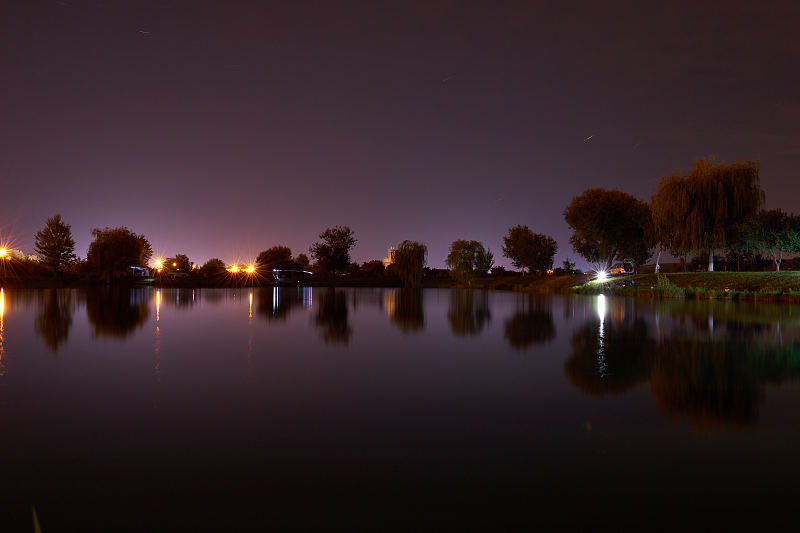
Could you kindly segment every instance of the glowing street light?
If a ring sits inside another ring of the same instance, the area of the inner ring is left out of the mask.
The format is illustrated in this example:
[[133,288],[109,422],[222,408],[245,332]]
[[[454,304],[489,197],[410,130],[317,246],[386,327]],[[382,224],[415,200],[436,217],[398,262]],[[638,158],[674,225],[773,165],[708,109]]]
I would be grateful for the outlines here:
[[255,268],[254,265],[248,265],[246,270],[248,274],[252,274],[255,272]]
[[4,259],[7,255],[7,249],[5,248],[0,248],[0,259]]
[[236,265],[232,265],[229,269],[229,271],[233,273],[237,273],[239,270],[238,266]]
[[608,274],[605,270],[601,270],[596,272],[596,281],[602,282],[607,280],[608,276]]

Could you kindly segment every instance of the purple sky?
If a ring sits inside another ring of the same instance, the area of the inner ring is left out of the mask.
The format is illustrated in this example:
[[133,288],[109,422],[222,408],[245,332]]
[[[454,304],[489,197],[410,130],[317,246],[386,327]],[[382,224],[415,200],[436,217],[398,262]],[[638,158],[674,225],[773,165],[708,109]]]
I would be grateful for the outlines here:
[[566,256],[576,259],[561,212],[573,196],[590,186],[616,187],[647,200],[661,175],[687,169],[696,157],[714,154],[724,160],[760,158],[767,205],[800,212],[797,169],[800,163],[800,46],[796,28],[800,10],[796,2],[482,2],[483,7],[464,7],[464,2],[346,2],[62,1],[6,0],[0,6],[0,234],[32,252],[34,233],[56,212],[72,225],[78,255],[85,256],[92,227],[124,225],[147,236],[160,256],[183,252],[199,263],[216,256],[228,262],[253,258],[262,249],[280,243],[304,253],[326,226],[350,225],[359,240],[352,257],[359,262],[384,256],[388,246],[410,238],[428,244],[430,266],[442,266],[450,241],[461,238],[483,241],[502,265],[501,238],[511,225],[524,224],[559,241],[558,265]]

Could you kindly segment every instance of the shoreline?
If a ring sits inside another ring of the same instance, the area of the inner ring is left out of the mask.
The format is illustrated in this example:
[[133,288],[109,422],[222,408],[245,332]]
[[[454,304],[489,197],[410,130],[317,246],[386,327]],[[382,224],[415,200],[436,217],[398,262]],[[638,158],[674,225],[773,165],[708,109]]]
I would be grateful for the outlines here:
[[[424,279],[421,288],[449,288],[506,291],[535,294],[574,294],[593,295],[602,294],[643,298],[708,299],[760,301],[800,302],[800,271],[773,272],[712,272],[656,274],[646,273],[613,277],[601,282],[591,280],[584,274],[536,277],[519,275],[477,278],[466,284],[447,278]],[[274,282],[265,280],[254,282],[236,282],[213,280],[127,280],[119,284],[93,283],[88,279],[55,279],[1,280],[0,287],[18,289],[85,288],[121,287],[138,288],[260,288],[301,286],[320,287],[403,288],[399,280],[343,279],[335,281]]]

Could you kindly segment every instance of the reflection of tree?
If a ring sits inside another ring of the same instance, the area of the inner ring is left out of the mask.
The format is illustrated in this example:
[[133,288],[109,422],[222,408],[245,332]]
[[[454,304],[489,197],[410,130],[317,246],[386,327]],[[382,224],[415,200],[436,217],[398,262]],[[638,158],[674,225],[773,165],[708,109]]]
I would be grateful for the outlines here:
[[475,291],[467,289],[452,289],[448,318],[453,333],[460,336],[471,335],[477,335],[491,319],[491,314],[489,308],[487,291]]
[[405,333],[423,330],[425,326],[425,321],[422,294],[421,289],[400,289],[393,292],[389,297],[393,298],[394,302],[390,319],[394,323]]
[[36,329],[46,344],[52,351],[57,352],[60,346],[67,341],[69,332],[72,322],[72,296],[70,291],[51,289],[47,289],[40,299],[39,307],[40,311],[35,321]]
[[573,352],[565,364],[565,372],[573,384],[585,393],[594,396],[622,393],[639,383],[649,381],[651,392],[660,411],[674,417],[686,416],[696,430],[717,426],[743,427],[757,423],[760,404],[763,399],[763,386],[770,384],[778,384],[788,379],[800,377],[800,343],[773,344],[758,335],[766,329],[727,322],[728,336],[715,338],[690,334],[685,330],[677,330],[669,336],[658,341],[647,338],[647,326],[642,320],[636,320],[631,323],[615,322],[606,318],[602,322],[595,320],[577,331],[571,340]]
[[777,346],[756,340],[733,339],[715,340],[693,338],[684,335],[670,338],[659,344],[653,354],[653,371],[650,381],[650,388],[659,408],[665,413],[673,416],[686,415],[694,427],[699,429],[722,425],[744,426],[756,424],[758,418],[759,406],[763,398],[763,384],[780,384],[783,380],[800,377],[800,345]]
[[523,309],[518,311],[504,323],[504,335],[510,346],[516,349],[523,350],[532,345],[548,342],[555,338],[556,332],[551,311],[545,307],[541,299],[528,299],[528,310],[524,309],[526,300],[523,295]]
[[629,324],[612,322],[606,318],[604,321],[591,321],[573,335],[570,342],[573,352],[565,364],[565,371],[572,384],[591,396],[613,395],[620,394],[641,382],[646,381],[650,373],[650,364],[646,355],[647,324],[642,320],[638,319]]
[[297,294],[298,289],[286,287],[272,287],[258,289],[258,304],[257,313],[265,318],[267,322],[280,321],[285,321],[296,304],[301,303]]
[[348,343],[351,335],[352,331],[348,323],[348,311],[346,297],[344,293],[335,291],[332,287],[319,293],[315,323],[322,331],[323,340],[327,343]]
[[102,288],[91,288],[87,290],[86,300],[87,316],[93,328],[93,335],[122,338],[127,336],[144,323],[148,315],[148,303],[145,292],[140,289],[128,289],[112,287],[104,287]]

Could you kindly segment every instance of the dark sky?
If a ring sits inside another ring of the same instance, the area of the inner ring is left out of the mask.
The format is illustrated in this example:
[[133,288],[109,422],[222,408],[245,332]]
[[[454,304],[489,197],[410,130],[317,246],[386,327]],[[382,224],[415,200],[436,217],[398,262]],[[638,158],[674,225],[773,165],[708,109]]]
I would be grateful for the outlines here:
[[556,263],[574,256],[562,211],[571,198],[589,186],[616,187],[648,200],[660,176],[688,168],[696,157],[714,154],[725,161],[759,158],[767,205],[800,212],[797,181],[800,162],[800,7],[794,2],[480,2],[293,2],[6,0],[0,3],[0,234],[32,252],[34,235],[48,217],[59,212],[72,227],[79,255],[85,255],[92,227],[124,225],[147,236],[158,255],[185,252],[198,263],[216,255],[226,261],[248,259],[278,242],[303,253],[325,227],[349,224],[359,240],[352,257],[359,262],[384,256],[388,246],[408,238],[427,242],[431,266],[442,266],[450,242],[461,237],[488,244],[502,265],[501,238],[511,225],[522,224],[551,235],[561,244]]

